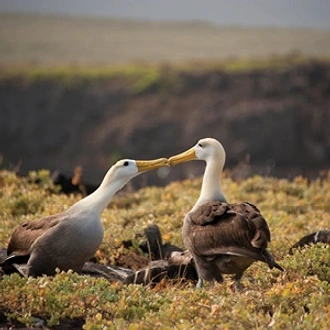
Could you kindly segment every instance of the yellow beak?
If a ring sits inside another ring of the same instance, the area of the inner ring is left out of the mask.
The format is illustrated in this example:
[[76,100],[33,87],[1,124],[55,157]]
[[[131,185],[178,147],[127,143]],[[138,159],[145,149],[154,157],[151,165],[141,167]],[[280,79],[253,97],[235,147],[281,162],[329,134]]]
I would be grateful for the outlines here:
[[170,166],[176,165],[182,163],[182,162],[186,162],[192,160],[197,159],[194,149],[195,148],[191,148],[191,149],[177,155],[170,157],[168,161]]
[[140,160],[142,161],[137,160],[136,163],[138,170],[138,172],[142,172],[147,171],[158,168],[168,166],[168,159],[166,158],[159,158],[159,159],[144,161]]

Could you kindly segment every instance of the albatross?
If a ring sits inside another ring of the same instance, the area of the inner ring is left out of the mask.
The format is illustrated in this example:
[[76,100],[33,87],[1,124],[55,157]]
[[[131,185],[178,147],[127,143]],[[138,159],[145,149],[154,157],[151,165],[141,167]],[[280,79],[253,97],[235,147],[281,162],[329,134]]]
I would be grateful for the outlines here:
[[270,238],[270,231],[266,221],[256,206],[246,202],[234,204],[228,203],[221,188],[221,178],[226,156],[225,151],[221,143],[213,138],[206,138],[198,141],[195,146],[184,152],[169,158],[169,166],[196,159],[206,161],[206,166],[201,191],[197,202],[185,217],[182,232],[184,244],[192,255],[197,269],[198,277],[197,287],[203,287],[203,281],[214,282],[223,282],[223,274],[233,274],[238,290],[241,286],[240,280],[245,270],[254,262],[258,260],[267,263],[271,269],[275,267],[283,271],[282,267],[275,262],[274,258],[267,249]]
[[117,162],[109,169],[99,187],[91,194],[80,200],[63,213],[44,217],[40,219],[23,223],[17,226],[10,238],[7,250],[7,258],[2,262],[2,266],[8,267],[12,265],[24,276],[54,275],[56,268],[64,271],[71,270],[79,272],[83,266],[95,253],[103,240],[104,230],[101,220],[101,215],[116,192],[122,188],[127,182],[141,173],[167,165],[167,158],[162,158],[154,160],[143,161],[124,159]]

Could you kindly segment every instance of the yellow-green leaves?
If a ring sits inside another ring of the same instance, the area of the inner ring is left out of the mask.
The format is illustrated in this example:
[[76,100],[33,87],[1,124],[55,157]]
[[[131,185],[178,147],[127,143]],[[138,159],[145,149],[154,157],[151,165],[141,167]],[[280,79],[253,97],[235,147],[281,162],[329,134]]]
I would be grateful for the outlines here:
[[[292,256],[288,254],[289,247],[303,236],[318,230],[330,228],[330,176],[310,182],[303,178],[297,178],[292,181],[270,178],[254,177],[241,181],[234,181],[228,175],[223,178],[223,190],[228,200],[233,202],[246,201],[256,204],[267,219],[272,233],[271,251],[286,271],[269,270],[266,265],[255,263],[246,271],[242,279],[243,291],[233,292],[231,277],[225,276],[225,283],[197,290],[194,283],[161,282],[154,288],[114,283],[70,272],[64,273],[60,272],[54,277],[42,277],[34,279],[24,279],[17,274],[0,278],[0,308],[8,319],[31,327],[41,323],[48,327],[59,324],[63,327],[70,322],[81,322],[86,330],[101,329],[258,329],[327,329],[330,323],[330,247],[320,243],[303,250],[295,250]],[[119,264],[130,260],[132,268],[139,266],[134,260],[134,256],[142,257],[142,252],[139,248],[140,238],[135,234],[142,233],[147,224],[154,223],[159,226],[164,240],[183,247],[181,229],[184,216],[197,200],[201,185],[201,179],[174,182],[165,187],[147,187],[138,191],[115,196],[102,216],[105,232],[104,240],[95,258],[103,264]],[[52,187],[47,172],[30,173],[29,179],[19,178],[10,172],[0,171],[0,247],[4,248],[15,226],[23,221],[61,212],[82,197],[58,194]],[[132,246],[126,247],[121,243],[125,240],[132,240]],[[37,176],[39,184],[30,182]],[[147,258],[138,261],[148,263]]]

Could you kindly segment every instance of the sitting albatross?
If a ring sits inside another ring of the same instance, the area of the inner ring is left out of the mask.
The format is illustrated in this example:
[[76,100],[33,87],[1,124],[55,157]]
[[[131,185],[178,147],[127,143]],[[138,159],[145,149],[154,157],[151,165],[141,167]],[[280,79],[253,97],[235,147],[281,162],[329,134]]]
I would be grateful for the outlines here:
[[[104,231],[100,216],[116,192],[124,186],[127,182],[141,173],[147,171],[167,165],[167,159],[162,158],[157,160],[143,161],[137,161],[128,159],[120,160],[109,169],[98,189],[91,194],[76,203],[63,213],[44,217],[38,220],[23,223],[16,227],[10,239],[7,250],[7,257],[2,264],[3,267],[13,265],[21,273],[26,276],[54,275],[56,268],[66,271],[70,269],[80,271],[85,263],[95,254],[103,239]],[[26,266],[19,266],[23,262]]]
[[182,231],[184,244],[193,256],[199,277],[197,287],[203,287],[203,280],[213,282],[215,279],[218,283],[223,281],[222,274],[235,274],[234,278],[239,289],[241,278],[244,272],[253,262],[258,260],[267,263],[270,268],[274,267],[283,270],[274,260],[273,256],[268,252],[267,247],[270,237],[270,232],[266,221],[255,206],[249,203],[231,204],[227,203],[221,188],[221,177],[225,161],[225,151],[223,147],[216,139],[210,138],[200,139],[194,147],[184,152],[169,158],[169,166],[195,159],[205,160],[206,166],[200,196],[192,209],[185,217]]

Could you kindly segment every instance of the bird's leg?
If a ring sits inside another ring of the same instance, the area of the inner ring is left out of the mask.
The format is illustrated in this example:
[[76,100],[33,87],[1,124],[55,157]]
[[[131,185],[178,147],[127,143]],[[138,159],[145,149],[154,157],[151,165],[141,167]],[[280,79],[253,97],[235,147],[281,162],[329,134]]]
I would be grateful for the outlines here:
[[[198,288],[199,289],[204,287],[204,283],[202,278],[199,278],[197,284],[196,283],[196,288]],[[209,282],[209,288],[213,288],[215,284],[213,280]]]
[[237,272],[233,278],[235,282],[234,281],[233,288],[234,290],[241,291],[244,287],[241,282],[241,278],[243,274],[243,272],[239,272],[238,274]]
[[30,267],[25,264],[21,264],[13,263],[12,266],[24,277],[28,277]]
[[240,279],[236,281],[235,280],[234,286],[235,284],[235,289],[238,289],[236,290],[241,291],[243,288],[243,286],[241,282],[241,279]]
[[198,277],[198,281],[196,285],[196,288],[202,288],[203,286],[203,280],[199,275]]

